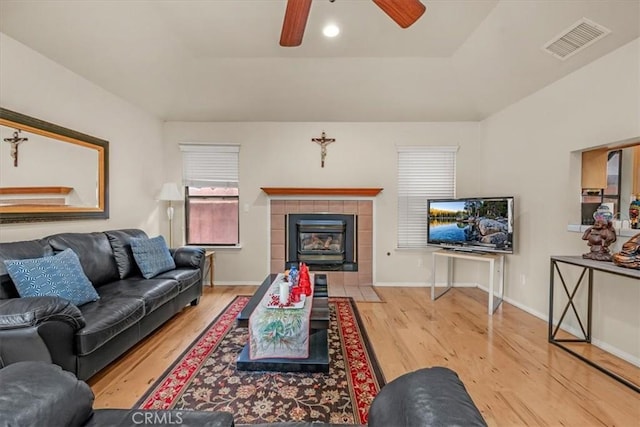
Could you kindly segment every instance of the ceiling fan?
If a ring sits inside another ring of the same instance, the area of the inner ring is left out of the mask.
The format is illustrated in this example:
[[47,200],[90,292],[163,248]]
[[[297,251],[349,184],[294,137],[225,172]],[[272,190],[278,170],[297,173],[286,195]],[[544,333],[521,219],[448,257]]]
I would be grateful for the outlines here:
[[[285,13],[281,35],[280,45],[284,47],[295,47],[301,44],[312,1],[313,0],[288,0]],[[418,0],[371,0],[402,28],[406,28],[410,26],[420,18],[427,8]],[[332,2],[336,0],[329,0]]]

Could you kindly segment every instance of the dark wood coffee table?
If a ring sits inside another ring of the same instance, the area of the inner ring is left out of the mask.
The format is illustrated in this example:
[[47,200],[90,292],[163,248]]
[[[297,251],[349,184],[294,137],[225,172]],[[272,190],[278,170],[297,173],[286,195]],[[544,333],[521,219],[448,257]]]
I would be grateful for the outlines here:
[[[313,304],[310,317],[309,355],[308,359],[295,359],[281,358],[250,360],[249,343],[246,344],[237,359],[237,369],[248,371],[310,372],[329,372],[328,330],[330,323],[330,319],[328,303],[328,297],[326,291],[326,275],[315,275],[315,283],[324,280],[325,286],[319,285],[314,286]],[[260,302],[277,276],[276,274],[269,274],[237,317],[237,327],[249,328],[249,319],[255,308]]]

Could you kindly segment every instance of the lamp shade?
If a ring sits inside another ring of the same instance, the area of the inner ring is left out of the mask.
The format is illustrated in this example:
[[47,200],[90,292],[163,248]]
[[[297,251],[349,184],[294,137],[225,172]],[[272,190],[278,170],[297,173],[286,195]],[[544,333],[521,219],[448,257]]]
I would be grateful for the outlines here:
[[164,201],[175,201],[184,200],[180,192],[176,183],[171,182],[163,184],[162,188],[158,196],[157,200]]

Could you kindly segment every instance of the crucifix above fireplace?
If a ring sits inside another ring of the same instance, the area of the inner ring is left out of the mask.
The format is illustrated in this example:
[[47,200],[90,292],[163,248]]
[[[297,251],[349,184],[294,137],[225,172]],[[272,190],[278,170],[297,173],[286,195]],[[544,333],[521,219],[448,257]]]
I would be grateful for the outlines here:
[[326,155],[327,155],[327,145],[331,143],[336,141],[336,139],[334,138],[327,138],[325,132],[323,131],[320,138],[312,138],[312,141],[319,144],[321,148],[321,167],[324,168]]

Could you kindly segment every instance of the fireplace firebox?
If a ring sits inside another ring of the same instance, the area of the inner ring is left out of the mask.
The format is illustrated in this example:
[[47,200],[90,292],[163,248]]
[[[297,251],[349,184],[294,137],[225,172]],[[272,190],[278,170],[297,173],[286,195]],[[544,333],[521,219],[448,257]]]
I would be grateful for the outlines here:
[[286,267],[303,262],[313,271],[357,271],[357,215],[323,213],[301,214],[297,213],[286,215]]

